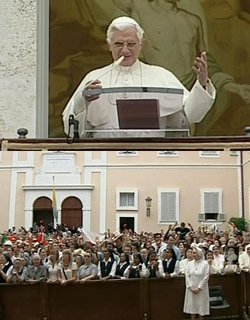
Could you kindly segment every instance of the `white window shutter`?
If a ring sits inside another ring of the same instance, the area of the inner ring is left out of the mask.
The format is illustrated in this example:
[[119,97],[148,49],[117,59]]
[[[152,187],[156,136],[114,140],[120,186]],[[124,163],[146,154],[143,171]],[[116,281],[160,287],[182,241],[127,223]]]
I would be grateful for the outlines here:
[[204,192],[204,213],[219,213],[219,201],[220,197],[219,192]]
[[161,192],[161,214],[160,221],[163,222],[170,222],[175,221],[177,220],[176,211],[177,210],[176,206],[176,202],[177,196],[176,192]]

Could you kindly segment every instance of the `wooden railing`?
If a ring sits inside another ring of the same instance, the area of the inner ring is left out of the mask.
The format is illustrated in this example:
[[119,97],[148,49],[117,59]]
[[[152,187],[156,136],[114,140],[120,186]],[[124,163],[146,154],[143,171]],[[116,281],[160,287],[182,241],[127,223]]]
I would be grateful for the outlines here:
[[84,139],[71,143],[64,138],[36,139],[0,139],[1,151],[25,150],[31,150],[35,151],[42,150],[139,150],[215,150],[223,150],[227,149],[234,150],[250,150],[250,136],[232,136],[214,137],[210,137],[186,137],[182,138],[178,137],[164,138],[122,138]]
[[249,317],[250,317],[250,273],[246,273],[245,275],[244,288],[245,292],[244,297],[245,295],[245,301],[246,311]]
[[[182,311],[185,291],[185,282],[183,277],[178,278],[164,279],[143,279],[96,281],[90,281],[84,284],[79,283],[62,286],[59,284],[50,284],[44,283],[32,285],[24,284],[20,285],[8,284],[0,285],[0,304],[2,311],[3,320],[81,320],[85,319],[90,320],[98,320],[102,319],[106,320],[167,320],[188,319],[189,315],[184,315]],[[231,306],[230,314],[235,318],[242,319],[248,319],[246,313],[250,311],[250,275],[243,273],[239,275],[237,274],[218,276],[210,276],[209,285],[222,285],[224,289],[226,297]],[[222,316],[222,313],[216,313],[217,316]],[[212,312],[211,317],[215,316]]]

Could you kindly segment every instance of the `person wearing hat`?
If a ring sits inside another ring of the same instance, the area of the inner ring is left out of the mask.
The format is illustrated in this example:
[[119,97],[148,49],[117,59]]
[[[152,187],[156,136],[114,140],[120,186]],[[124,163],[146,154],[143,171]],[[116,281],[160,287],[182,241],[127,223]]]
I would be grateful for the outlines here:
[[9,240],[8,240],[4,242],[4,252],[6,252],[10,258],[12,263],[13,263],[14,259],[14,247],[13,243]]
[[209,302],[209,290],[208,286],[209,274],[209,266],[208,262],[204,258],[204,251],[195,244],[193,244],[192,247],[193,260],[188,263],[187,269],[185,275],[186,290],[185,293],[184,305],[183,309],[184,313],[191,314],[191,319],[195,320],[197,315],[199,320],[204,319],[204,316],[209,315],[210,311]]
[[[91,90],[114,87],[162,87],[167,88],[182,89],[184,93],[183,101],[183,105],[178,103],[170,106],[162,105],[160,109],[160,124],[161,129],[166,129],[168,124],[171,122],[172,127],[179,128],[187,127],[191,124],[200,122],[211,108],[215,98],[215,89],[208,77],[206,52],[202,52],[200,56],[196,57],[193,68],[197,78],[197,80],[190,92],[186,89],[173,73],[161,67],[146,64],[141,62],[139,58],[144,42],[144,31],[140,25],[134,19],[124,16],[115,19],[111,22],[107,30],[107,43],[112,55],[114,62],[108,66],[92,71],[86,75],[71,98],[63,112],[64,131],[68,136],[70,133],[70,120],[73,116],[74,120],[79,120],[79,133],[80,137],[85,137],[89,135],[89,131],[93,130],[90,136],[101,137],[123,136],[122,132],[113,132],[119,129],[119,124],[116,107],[116,98],[124,99],[126,96],[106,94],[104,98],[106,103],[99,99],[100,95],[97,93],[93,95],[89,94],[83,95],[83,91],[87,89]],[[137,132],[138,136],[148,136],[149,133],[143,132]],[[131,136],[136,136],[134,131]],[[160,132],[161,137],[165,132]],[[127,136],[129,132],[123,133]]]
[[122,234],[118,232],[117,231],[114,235],[114,241],[113,239],[116,248],[116,252],[120,255],[123,251],[123,243],[124,245],[123,238],[123,234]]
[[8,247],[12,247],[13,245],[12,241],[10,240],[6,240],[3,245],[4,245],[5,249]]

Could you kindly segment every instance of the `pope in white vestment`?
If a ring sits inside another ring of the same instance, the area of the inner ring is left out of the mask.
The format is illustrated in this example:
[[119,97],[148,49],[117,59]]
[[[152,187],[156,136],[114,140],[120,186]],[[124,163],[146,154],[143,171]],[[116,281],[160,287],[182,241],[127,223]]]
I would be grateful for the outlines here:
[[[149,87],[179,89],[183,89],[183,102],[178,104],[175,100],[167,102],[168,96],[160,100],[160,129],[175,128],[177,129],[186,128],[191,124],[200,122],[211,108],[215,98],[215,90],[207,75],[207,69],[206,54],[202,52],[201,57],[196,58],[193,68],[197,75],[197,80],[190,92],[186,89],[176,77],[169,71],[161,67],[149,65],[142,62],[138,59],[143,43],[143,31],[136,21],[128,17],[118,17],[110,25],[107,32],[107,41],[114,60],[114,63],[99,69],[92,71],[86,75],[80,84],[67,105],[63,113],[64,130],[67,135],[70,135],[69,120],[70,115],[73,115],[75,120],[79,120],[79,134],[81,138],[88,136],[90,131],[92,137],[115,137],[128,136],[128,132],[119,132],[119,124],[116,103],[116,99],[127,99],[126,95],[122,93],[109,94],[109,93],[93,96],[84,96],[82,91],[87,90],[123,87]],[[146,130],[136,135],[146,137],[155,136],[152,132]],[[128,94],[130,98],[140,99],[146,97],[138,92],[132,94]],[[155,134],[159,136],[165,135],[165,132],[159,132]],[[116,62],[120,60],[120,65]],[[135,136],[134,131],[131,136]]]

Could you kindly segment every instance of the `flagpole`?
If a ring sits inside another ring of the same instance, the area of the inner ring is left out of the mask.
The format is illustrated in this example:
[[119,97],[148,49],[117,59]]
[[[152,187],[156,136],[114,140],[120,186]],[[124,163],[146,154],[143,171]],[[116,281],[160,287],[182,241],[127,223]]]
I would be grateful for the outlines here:
[[54,227],[56,228],[58,223],[58,219],[57,202],[56,195],[55,182],[55,178],[53,175],[53,183],[52,200],[52,205],[53,213]]

